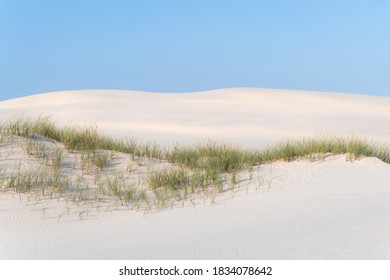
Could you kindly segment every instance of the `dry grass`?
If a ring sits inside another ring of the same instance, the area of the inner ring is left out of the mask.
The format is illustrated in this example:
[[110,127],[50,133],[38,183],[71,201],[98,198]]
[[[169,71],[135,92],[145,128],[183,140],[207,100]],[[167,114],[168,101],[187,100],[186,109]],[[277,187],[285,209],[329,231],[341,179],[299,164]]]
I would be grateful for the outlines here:
[[[149,209],[153,206],[160,209],[181,201],[191,200],[195,197],[208,197],[213,204],[217,195],[228,188],[234,189],[238,183],[241,171],[250,171],[251,181],[253,168],[263,164],[281,160],[287,162],[300,159],[320,160],[329,155],[346,154],[351,161],[363,157],[376,157],[385,162],[390,164],[390,149],[358,137],[329,137],[321,136],[311,139],[290,140],[259,150],[247,150],[210,141],[192,146],[177,146],[171,149],[165,149],[156,144],[145,144],[133,139],[120,140],[99,134],[95,126],[82,127],[70,126],[59,128],[47,117],[41,117],[36,120],[21,118],[0,125],[0,156],[5,145],[15,145],[14,140],[18,137],[25,140],[24,149],[28,159],[35,158],[43,168],[28,168],[20,162],[10,173],[0,168],[0,187],[5,190],[11,190],[21,193],[37,191],[51,197],[58,197],[77,204],[91,205],[91,201],[97,203],[112,202],[117,205],[124,205],[131,208],[142,208]],[[113,153],[121,153],[126,160],[123,165],[113,165]],[[69,163],[71,159],[75,160],[72,167]],[[75,179],[73,175],[79,172],[79,176]],[[149,168],[155,165],[159,168]],[[47,141],[53,144],[48,146]]]

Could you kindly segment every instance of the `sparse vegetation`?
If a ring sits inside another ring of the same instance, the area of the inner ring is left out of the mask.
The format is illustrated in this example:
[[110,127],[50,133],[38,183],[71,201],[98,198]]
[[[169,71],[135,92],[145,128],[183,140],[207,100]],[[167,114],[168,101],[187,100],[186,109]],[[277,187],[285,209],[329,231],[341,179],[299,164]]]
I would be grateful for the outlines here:
[[43,158],[45,155],[46,150],[45,147],[44,142],[38,141],[34,139],[30,138],[28,138],[26,142],[26,147],[25,147],[27,155],[36,157],[37,158]]
[[[9,139],[24,141],[24,150],[28,158],[34,158],[40,164],[40,168],[28,167],[29,160],[24,165],[20,163],[8,172],[0,166],[0,185],[3,190],[9,189],[21,193],[37,191],[44,195],[55,196],[79,204],[95,201],[114,201],[115,204],[124,205],[129,207],[150,209],[153,205],[159,209],[164,208],[177,202],[199,197],[210,198],[212,204],[220,192],[229,189],[233,190],[239,185],[241,172],[249,171],[248,180],[252,180],[254,170],[263,164],[278,161],[291,161],[301,159],[307,159],[313,161],[323,160],[330,155],[346,154],[348,159],[352,161],[364,157],[376,157],[385,162],[390,164],[390,149],[357,137],[329,137],[321,136],[311,139],[291,140],[260,150],[246,150],[241,148],[209,141],[192,146],[176,146],[171,149],[166,149],[154,144],[144,144],[133,139],[119,140],[99,134],[96,127],[91,125],[86,127],[70,126],[59,128],[47,117],[41,117],[36,120],[22,118],[0,125],[0,148],[5,148]],[[123,165],[112,166],[113,153],[122,153],[125,161]],[[81,172],[77,180],[71,177],[75,169]],[[263,182],[257,176],[258,186]],[[74,159],[74,164],[69,164],[70,159]]]

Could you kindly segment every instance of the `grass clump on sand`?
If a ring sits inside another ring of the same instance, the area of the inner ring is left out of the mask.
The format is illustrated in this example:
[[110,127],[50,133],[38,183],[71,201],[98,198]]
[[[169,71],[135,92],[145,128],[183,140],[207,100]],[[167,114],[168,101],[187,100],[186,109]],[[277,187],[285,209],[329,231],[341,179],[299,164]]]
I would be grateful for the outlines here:
[[[312,139],[290,140],[259,150],[249,150],[210,141],[191,146],[176,146],[171,149],[165,149],[155,144],[145,144],[131,139],[124,140],[111,138],[98,133],[96,126],[79,127],[73,126],[58,127],[47,117],[40,117],[35,120],[28,118],[20,118],[0,125],[0,149],[10,139],[16,136],[26,139],[25,150],[26,154],[37,159],[46,168],[44,172],[22,170],[21,164],[7,177],[3,171],[1,177],[2,185],[19,192],[26,192],[38,188],[45,192],[45,188],[50,188],[51,192],[70,197],[76,202],[90,200],[94,197],[113,197],[120,205],[131,205],[137,208],[153,205],[157,208],[164,208],[177,201],[185,201],[199,195],[209,197],[214,201],[217,194],[229,187],[233,190],[240,172],[251,170],[256,166],[275,161],[291,161],[301,159],[320,160],[330,155],[346,154],[351,161],[363,157],[376,157],[385,162],[390,164],[390,148],[377,145],[363,138],[353,137],[320,136]],[[66,177],[65,152],[68,156],[75,155],[81,160],[73,168],[79,167],[81,173],[79,182]],[[111,165],[114,152],[124,154],[128,164],[122,169],[114,169]],[[44,144],[46,140],[63,145],[63,149],[50,149]],[[152,164],[157,165],[164,163],[168,167],[148,169]],[[135,177],[138,169],[148,168],[142,176]],[[93,195],[89,184],[98,185]],[[89,177],[94,177],[93,183],[86,181]]]
[[343,154],[347,154],[352,159],[358,159],[364,157],[375,157],[387,163],[390,163],[390,152],[389,148],[378,146],[364,138],[352,137],[329,137],[321,136],[312,139],[290,140],[266,149],[261,153],[264,161],[281,160],[290,161],[302,158],[306,158],[313,159],[322,158],[330,154],[334,155]]

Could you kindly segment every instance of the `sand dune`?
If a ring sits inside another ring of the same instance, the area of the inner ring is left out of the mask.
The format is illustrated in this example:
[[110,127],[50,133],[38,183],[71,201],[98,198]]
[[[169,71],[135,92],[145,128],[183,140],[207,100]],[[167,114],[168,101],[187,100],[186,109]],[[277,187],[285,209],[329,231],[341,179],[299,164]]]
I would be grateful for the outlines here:
[[118,136],[129,135],[139,137],[143,139],[169,145],[173,142],[192,143],[199,139],[212,138],[247,146],[258,147],[288,138],[313,136],[322,133],[345,134],[349,135],[353,133],[390,143],[390,126],[388,125],[390,117],[390,98],[343,94],[262,89],[226,89],[203,92],[180,94],[165,94],[128,91],[96,90],[57,92],[38,95],[0,102],[0,118],[4,119],[21,112],[29,116],[50,115],[58,123],[66,123],[70,120],[82,124],[94,123],[105,133]]
[[[0,259],[386,259],[390,258],[390,165],[375,158],[365,158],[351,162],[343,154],[315,162],[304,160],[287,163],[277,162],[262,166],[256,176],[263,182],[256,188],[256,180],[235,192],[222,193],[214,204],[198,202],[194,206],[188,205],[160,211],[112,210],[91,212],[89,216],[80,219],[70,216],[59,220],[56,212],[57,200],[48,202],[45,212],[26,196],[19,196],[9,192],[0,194]],[[308,137],[320,134],[349,135],[356,134],[390,145],[390,98],[345,94],[259,89],[224,89],[197,93],[167,94],[105,90],[76,91],[48,93],[0,102],[0,120],[4,121],[22,112],[29,116],[48,115],[62,126],[70,121],[82,125],[94,122],[104,134],[119,136],[132,136],[169,146],[175,143],[187,144],[210,138],[247,147],[261,148],[288,138]]]

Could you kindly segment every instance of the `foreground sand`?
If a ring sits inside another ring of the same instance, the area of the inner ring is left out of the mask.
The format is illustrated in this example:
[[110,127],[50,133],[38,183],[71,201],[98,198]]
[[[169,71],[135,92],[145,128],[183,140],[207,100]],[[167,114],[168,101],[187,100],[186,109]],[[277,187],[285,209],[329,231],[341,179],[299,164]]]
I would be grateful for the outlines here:
[[[0,259],[237,259],[389,259],[390,252],[390,166],[374,158],[367,158],[352,162],[346,160],[345,156],[336,156],[319,162],[301,161],[289,163],[278,162],[261,167],[261,173],[265,183],[258,187],[253,183],[233,193],[225,193],[218,197],[216,204],[197,202],[195,206],[176,207],[159,212],[119,210],[115,211],[93,211],[80,219],[73,214],[58,220],[55,201],[49,204],[47,210],[37,209],[26,198],[8,193],[0,195]],[[190,143],[209,138],[218,139],[248,147],[263,147],[287,138],[308,137],[323,133],[350,135],[358,134],[390,145],[390,98],[324,93],[254,89],[230,89],[206,92],[181,94],[160,94],[118,91],[88,91],[53,93],[0,102],[0,119],[5,120],[21,111],[30,116],[42,114],[49,115],[61,125],[71,120],[79,124],[96,123],[102,132],[119,136],[129,135],[171,146],[174,142]]]

